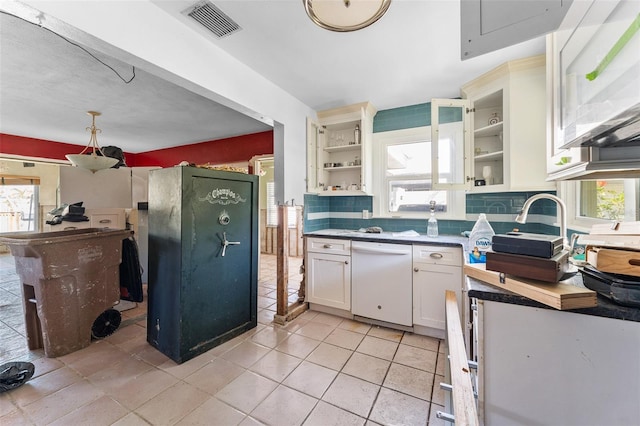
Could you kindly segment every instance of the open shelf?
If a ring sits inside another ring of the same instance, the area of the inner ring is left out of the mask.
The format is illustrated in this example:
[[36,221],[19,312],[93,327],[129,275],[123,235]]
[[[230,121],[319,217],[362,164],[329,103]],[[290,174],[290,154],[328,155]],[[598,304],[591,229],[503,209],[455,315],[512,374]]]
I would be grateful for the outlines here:
[[503,131],[503,122],[501,121],[494,124],[479,128],[474,131],[474,134],[476,138],[482,137],[486,137],[499,136],[499,133]]

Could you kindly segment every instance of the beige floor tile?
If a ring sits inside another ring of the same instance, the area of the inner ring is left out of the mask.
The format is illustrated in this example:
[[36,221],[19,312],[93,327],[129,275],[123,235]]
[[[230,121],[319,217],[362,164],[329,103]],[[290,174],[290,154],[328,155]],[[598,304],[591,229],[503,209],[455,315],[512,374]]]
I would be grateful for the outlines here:
[[429,420],[428,425],[431,426],[445,426],[451,424],[447,422],[446,422],[442,419],[437,418],[436,414],[438,411],[445,412],[445,407],[441,405],[437,405],[433,403],[432,402],[430,409]]
[[177,425],[184,426],[226,426],[239,424],[246,416],[241,412],[215,398],[210,398],[192,412],[177,423]]
[[112,344],[116,345],[124,343],[130,341],[131,339],[142,338],[146,339],[146,329],[137,325],[133,324],[128,326],[119,328],[110,336],[104,339],[106,341]]
[[344,319],[337,328],[339,328],[363,334],[367,334],[371,328],[371,325],[357,321],[352,320],[348,319]]
[[254,373],[247,371],[241,375],[218,392],[215,396],[222,401],[236,408],[245,413],[249,413],[273,391],[277,387],[277,383]]
[[0,393],[0,418],[13,412],[18,410],[18,406],[13,404],[9,396],[9,392]]
[[367,420],[367,423],[366,421],[365,426],[380,426],[380,424],[372,421],[371,420]]
[[436,404],[443,406],[445,405],[445,397],[446,395],[444,390],[440,388],[440,383],[446,382],[444,376],[436,375],[434,380],[434,384],[432,393],[432,397],[431,401]]
[[123,418],[112,424],[112,426],[148,426],[149,424],[135,413],[131,412]]
[[268,297],[258,295],[257,299],[257,303],[258,309],[263,309],[275,303],[275,299]]
[[51,423],[52,426],[87,425],[98,426],[103,425],[107,426],[124,417],[129,413],[129,410],[118,403],[108,396],[102,396],[96,400],[79,408]]
[[206,354],[213,357],[219,357],[226,352],[232,349],[238,345],[246,340],[246,339],[242,334],[228,341],[209,350]]
[[407,345],[401,344],[398,349],[393,361],[411,367],[430,372],[436,372],[436,364],[437,352],[435,352]]
[[382,386],[388,388],[425,400],[430,400],[433,384],[434,374],[396,363],[392,363]]
[[435,372],[437,373],[435,374],[443,375],[444,377],[445,371],[445,355],[442,353],[438,353],[436,368]]
[[252,341],[265,347],[274,348],[291,334],[291,333],[279,326],[273,325],[263,327],[265,328],[251,337]]
[[361,342],[364,339],[365,335],[357,332],[350,331],[345,329],[338,328],[333,330],[329,336],[324,341],[333,345],[339,346],[343,348],[351,350],[355,350]]
[[325,313],[319,312],[312,320],[312,321],[329,325],[335,328],[336,327],[343,321],[343,318],[333,315]]
[[399,343],[402,339],[404,332],[402,331],[380,326],[372,326],[367,335],[393,341]]
[[269,352],[269,349],[265,347],[249,341],[245,341],[222,355],[221,357],[238,365],[245,368],[248,368]]
[[274,312],[270,310],[264,309],[260,310],[259,309],[257,316],[257,320],[260,324],[269,325],[273,323],[274,316]]
[[379,385],[383,383],[391,362],[368,355],[355,352],[351,357],[341,372]]
[[297,334],[292,334],[280,344],[276,348],[276,350],[301,358],[306,358],[320,343],[320,341]]
[[105,368],[87,377],[89,381],[109,394],[114,394],[116,390],[125,386],[127,382],[144,373],[153,369],[152,366],[136,358],[127,355],[119,362],[112,365],[105,366]]
[[385,388],[382,388],[371,413],[370,419],[381,424],[388,425],[423,426],[427,423],[429,412],[429,402]]
[[317,399],[297,391],[281,385],[277,388],[262,402],[250,413],[252,417],[266,424],[282,426],[294,426],[302,424],[302,423],[316,405]]
[[309,361],[337,371],[340,371],[351,356],[353,351],[322,342],[306,359]]
[[339,374],[322,398],[322,400],[365,418],[367,418],[380,389],[380,386],[374,384],[360,379],[343,374]]
[[56,370],[65,366],[62,362],[55,358],[48,358],[44,357],[31,361],[34,365],[35,369],[34,374],[32,380],[50,372]]
[[436,338],[405,332],[403,337],[401,343],[406,345],[413,346],[432,351],[437,352],[439,347],[440,340]]
[[285,385],[316,398],[320,398],[326,391],[334,380],[338,373],[337,371],[305,361],[303,361],[282,383]]
[[264,423],[260,422],[257,420],[249,416],[248,416],[241,422],[240,422],[238,426],[264,426]]
[[280,382],[286,378],[300,363],[302,359],[277,351],[273,350],[254,364],[250,369],[252,371],[277,382]]
[[296,333],[313,339],[322,341],[333,331],[334,327],[326,324],[314,322],[314,319],[303,326],[294,333]]
[[217,358],[208,363],[203,367],[185,378],[184,381],[195,386],[211,395],[215,394],[232,381],[245,372],[245,369],[221,358]]
[[152,424],[173,424],[175,423],[198,407],[211,397],[208,394],[187,383],[180,382],[151,399],[136,410],[136,413]]
[[133,353],[133,357],[134,356],[154,366],[158,366],[164,363],[170,359],[169,357],[164,354],[154,347],[146,343],[140,347],[137,351]]
[[398,343],[392,341],[370,336],[366,336],[356,350],[358,352],[384,359],[388,360],[392,360],[398,347]]
[[68,386],[74,383],[81,381],[82,377],[75,371],[68,367],[64,367],[30,380],[25,384],[11,391],[11,397],[15,404],[22,407],[27,405]]
[[23,407],[24,412],[29,416],[36,425],[42,425],[51,423],[61,417],[66,415],[88,403],[98,399],[105,394],[96,388],[86,380],[82,380],[43,398]]
[[178,379],[163,371],[155,369],[152,369],[137,376],[120,385],[108,390],[109,395],[118,402],[131,410],[134,410],[155,396],[177,383]]
[[305,426],[361,426],[365,424],[365,419],[342,409],[327,403],[320,400],[307,419],[304,423]]
[[175,377],[182,379],[192,374],[213,361],[214,357],[210,356],[206,353],[179,364],[174,361],[169,359],[164,363],[159,365],[158,368],[170,374]]
[[0,425],[21,426],[32,426],[33,424],[31,420],[20,410],[16,410],[9,413],[0,417]]
[[127,353],[118,347],[106,342],[97,342],[92,344],[93,350],[85,356],[72,362],[63,361],[80,374],[86,377],[99,371],[106,366],[115,364],[124,358],[129,356]]

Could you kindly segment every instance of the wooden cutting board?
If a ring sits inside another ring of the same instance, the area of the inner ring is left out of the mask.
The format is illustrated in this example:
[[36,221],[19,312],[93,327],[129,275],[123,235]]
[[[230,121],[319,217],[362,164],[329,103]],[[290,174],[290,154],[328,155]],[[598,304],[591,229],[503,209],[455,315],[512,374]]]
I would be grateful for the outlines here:
[[594,291],[568,284],[560,283],[550,283],[505,275],[503,284],[501,281],[499,272],[491,271],[487,271],[484,264],[468,264],[464,266],[464,273],[471,277],[539,302],[559,310],[575,309],[593,307],[597,306],[597,297]]
[[587,247],[587,262],[592,265],[597,269],[603,272],[628,275],[640,277],[640,250],[625,250],[611,249],[596,247]]

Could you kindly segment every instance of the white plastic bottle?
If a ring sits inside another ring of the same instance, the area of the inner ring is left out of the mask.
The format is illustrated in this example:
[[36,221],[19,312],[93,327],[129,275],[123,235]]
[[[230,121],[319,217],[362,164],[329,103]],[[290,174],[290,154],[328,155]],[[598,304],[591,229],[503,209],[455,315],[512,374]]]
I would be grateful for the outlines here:
[[431,200],[430,205],[430,217],[427,224],[427,236],[433,238],[438,237],[438,223],[435,217],[436,202]]
[[491,249],[492,243],[492,237],[496,234],[487,220],[485,214],[481,212],[469,236],[469,259],[470,263],[486,263],[486,252]]

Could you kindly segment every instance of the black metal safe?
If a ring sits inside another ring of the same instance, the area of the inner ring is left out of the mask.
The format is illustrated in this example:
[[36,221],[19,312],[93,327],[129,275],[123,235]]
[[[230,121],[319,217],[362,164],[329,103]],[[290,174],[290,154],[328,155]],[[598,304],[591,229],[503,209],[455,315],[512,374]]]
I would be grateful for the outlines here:
[[186,361],[257,326],[258,228],[258,177],[254,175],[192,167],[174,167],[150,171],[149,179],[149,208],[148,213],[149,251],[147,341],[163,353],[178,363]]

